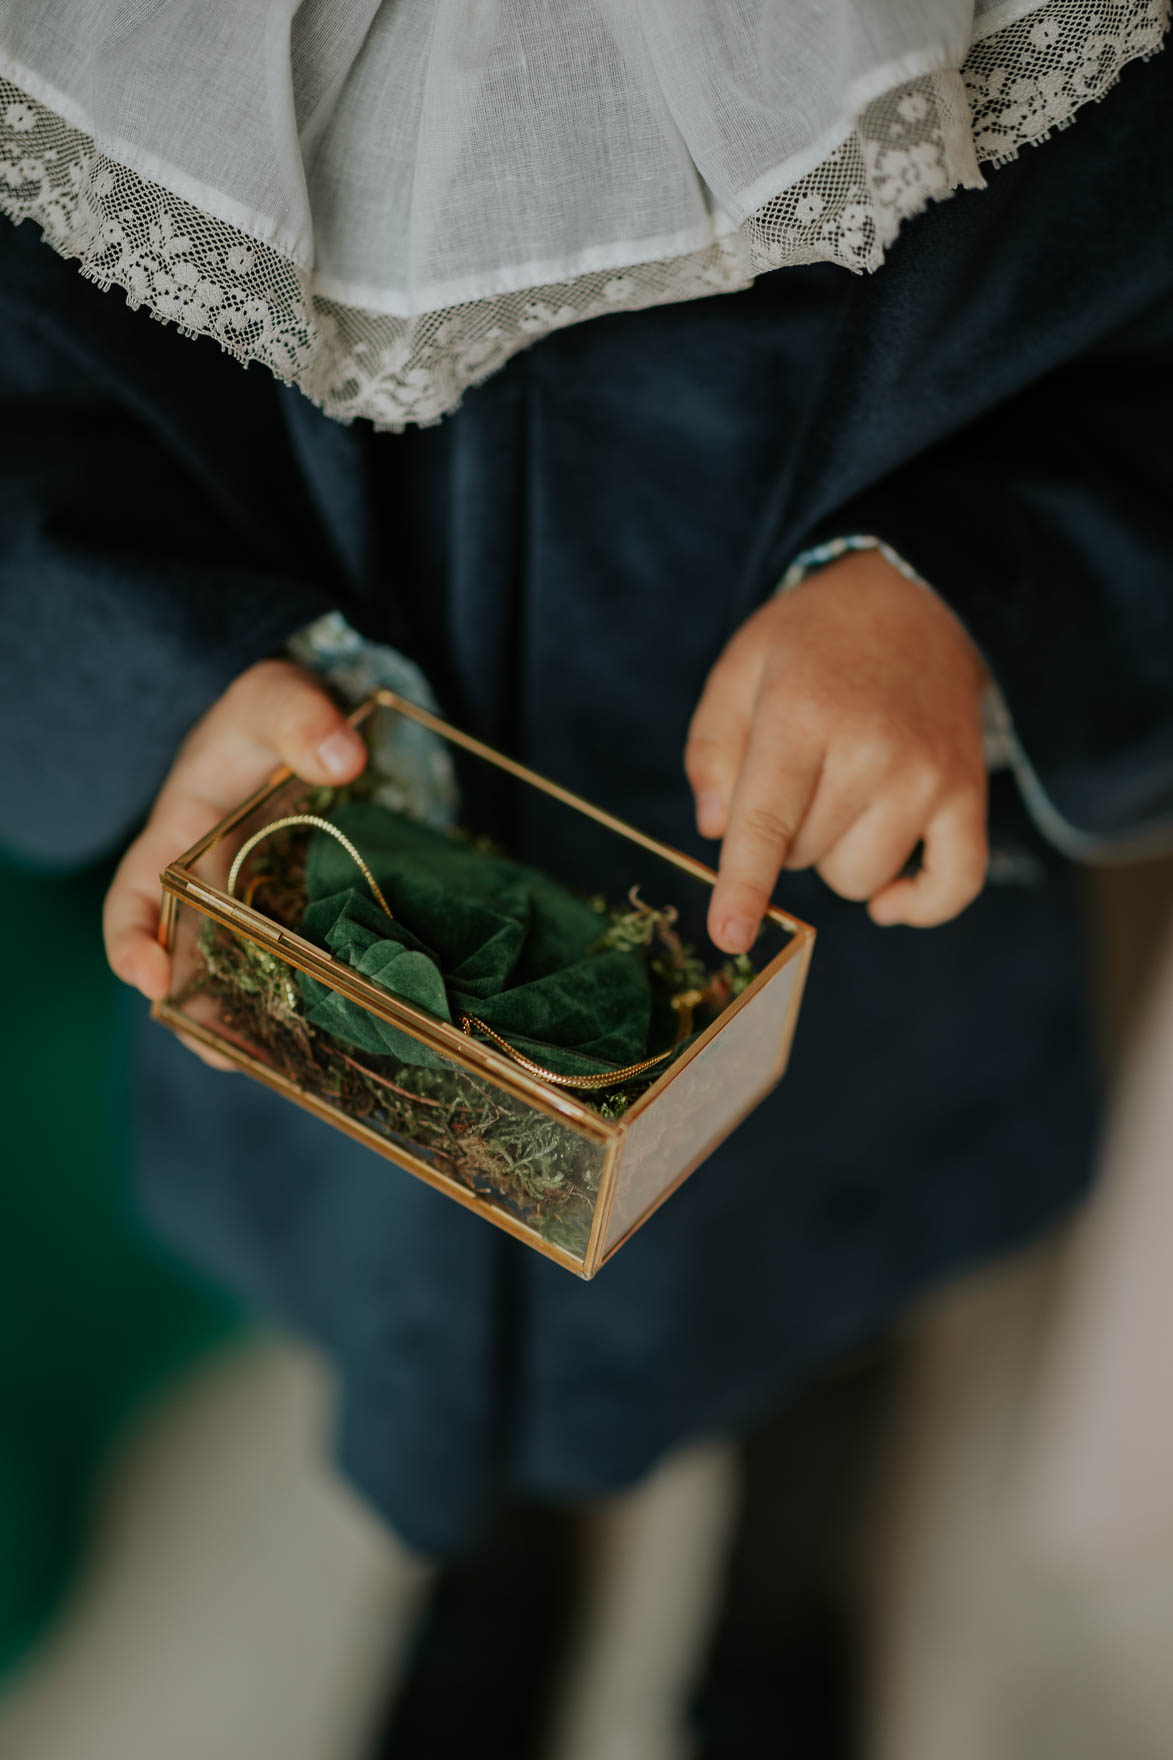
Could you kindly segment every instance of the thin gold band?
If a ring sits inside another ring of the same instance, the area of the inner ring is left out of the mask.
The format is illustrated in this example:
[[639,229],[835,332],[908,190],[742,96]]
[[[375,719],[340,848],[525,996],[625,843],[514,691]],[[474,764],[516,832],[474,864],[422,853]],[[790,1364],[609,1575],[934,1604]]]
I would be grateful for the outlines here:
[[[691,1029],[692,1012],[701,999],[701,992],[689,991],[672,998],[672,1005],[678,1016],[676,1043],[668,1049],[640,1062],[617,1070],[589,1076],[570,1076],[557,1073],[525,1057],[478,1017],[462,1013],[460,1019],[463,1032],[470,1036],[474,1028],[506,1053],[523,1069],[552,1085],[578,1090],[593,1091],[621,1085],[647,1072],[668,1058]],[[342,845],[360,870],[377,902],[390,920],[395,921],[394,915],[367,864],[351,840],[329,821],[316,815],[300,814],[278,818],[251,835],[237,853],[228,875],[227,893],[234,898],[236,883],[245,859],[260,842],[278,830],[305,825],[326,832]]]
[[[461,1029],[469,1036],[474,1027],[507,1053],[522,1068],[551,1084],[578,1090],[598,1090],[621,1084],[646,1072],[670,1056],[676,1045],[643,1061],[615,1071],[588,1076],[571,1076],[556,1073],[524,1056],[478,1017],[461,1014]],[[673,998],[673,1007],[679,1001],[683,1004],[684,998]],[[686,1032],[678,1034],[678,1038],[686,1036]]]
[[247,839],[238,852],[230,870],[227,883],[227,890],[230,896],[235,896],[235,885],[244,861],[250,852],[264,839],[278,830],[294,826],[307,825],[326,832],[342,845],[361,871],[379,905],[392,921],[394,916],[367,864],[351,840],[330,822],[316,815],[300,814],[280,818],[266,825]]

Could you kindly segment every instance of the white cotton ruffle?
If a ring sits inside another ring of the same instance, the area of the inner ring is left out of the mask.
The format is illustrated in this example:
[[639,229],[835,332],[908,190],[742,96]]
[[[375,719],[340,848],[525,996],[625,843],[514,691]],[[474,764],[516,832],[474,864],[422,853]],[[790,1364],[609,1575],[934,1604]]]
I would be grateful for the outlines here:
[[741,288],[766,269],[821,260],[871,270],[907,217],[958,187],[981,185],[981,164],[1009,158],[1103,95],[1127,63],[1160,47],[1170,0],[544,0],[0,0],[0,211],[39,223],[50,243],[96,280],[299,386],[331,415],[392,428],[440,419],[476,383],[542,334],[605,312],[635,309]]

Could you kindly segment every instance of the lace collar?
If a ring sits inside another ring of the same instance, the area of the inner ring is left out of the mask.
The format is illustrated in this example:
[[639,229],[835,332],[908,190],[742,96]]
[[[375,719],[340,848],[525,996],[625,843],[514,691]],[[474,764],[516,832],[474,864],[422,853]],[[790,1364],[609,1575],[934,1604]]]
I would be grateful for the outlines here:
[[875,269],[902,223],[931,200],[982,182],[981,165],[1009,158],[1105,94],[1127,62],[1160,47],[1170,0],[542,0],[139,0],[0,0],[0,211],[34,221],[89,277],[299,386],[332,416],[394,428],[441,419],[466,390],[541,335],[592,316],[734,290],[779,266],[825,260],[857,270]]

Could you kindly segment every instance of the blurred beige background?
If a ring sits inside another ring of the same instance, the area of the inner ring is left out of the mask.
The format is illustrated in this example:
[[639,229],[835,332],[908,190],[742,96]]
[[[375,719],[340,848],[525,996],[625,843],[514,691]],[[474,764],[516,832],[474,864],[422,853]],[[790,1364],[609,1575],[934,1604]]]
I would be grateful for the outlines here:
[[[1080,1375],[1103,1376],[1086,1344],[1088,1289],[1103,1281],[1105,1227],[1098,1211],[1077,1229],[943,1294],[909,1321],[892,1438],[859,1571],[870,1622],[871,1693],[860,1747],[876,1760],[1161,1760],[1173,1753],[1173,1485],[1149,1487],[1141,1527],[1112,1521],[1114,1454],[1087,1441]],[[328,1371],[317,1357],[280,1340],[251,1337],[202,1356],[123,1435],[106,1471],[86,1566],[59,1616],[0,1698],[0,1754],[22,1760],[365,1760],[433,1577],[432,1568],[391,1541],[322,1463],[332,1396]],[[549,1738],[556,1760],[678,1760],[690,1751],[681,1708],[716,1617],[737,1493],[732,1452],[718,1448],[683,1458],[637,1493],[602,1508],[586,1532],[585,1604]],[[1118,1083],[1139,1043],[1173,930],[1173,862],[1100,873],[1089,884],[1089,910],[1106,1061]],[[1114,1192],[1154,1149],[1151,1143],[1108,1155]],[[1159,1036],[1173,1068],[1173,966]],[[1153,1355],[1152,1400],[1165,1399],[1160,1342]],[[1089,1473],[1069,1472],[1072,1452],[1088,1459]]]

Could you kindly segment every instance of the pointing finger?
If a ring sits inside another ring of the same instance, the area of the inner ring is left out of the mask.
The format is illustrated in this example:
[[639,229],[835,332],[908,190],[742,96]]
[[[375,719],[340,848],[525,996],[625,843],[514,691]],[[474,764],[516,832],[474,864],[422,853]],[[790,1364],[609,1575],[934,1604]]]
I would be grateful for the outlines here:
[[691,722],[686,746],[684,767],[695,798],[698,831],[702,837],[716,838],[725,834],[729,808],[745,753],[761,669],[756,653],[735,640],[713,667]]
[[822,749],[793,745],[783,758],[778,753],[787,751],[776,717],[758,715],[733,796],[709,917],[709,933],[717,946],[730,953],[747,952],[754,940],[778,878],[815,793],[821,772]]

